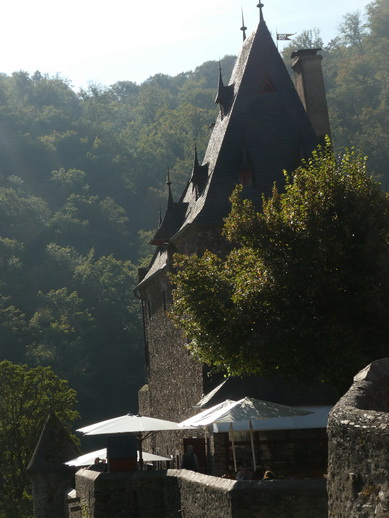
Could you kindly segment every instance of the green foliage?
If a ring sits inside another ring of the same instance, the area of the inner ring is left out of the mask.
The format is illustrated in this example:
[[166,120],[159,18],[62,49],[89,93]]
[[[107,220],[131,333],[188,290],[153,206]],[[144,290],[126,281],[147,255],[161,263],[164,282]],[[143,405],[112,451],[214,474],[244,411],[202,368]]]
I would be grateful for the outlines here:
[[88,365],[88,339],[94,326],[93,318],[85,304],[78,296],[76,292],[68,293],[66,287],[56,290],[51,290],[48,294],[38,293],[38,308],[30,320],[29,325],[29,332],[32,342],[28,349],[27,357],[32,364],[51,366],[59,376],[63,376],[75,383],[85,372]]
[[250,201],[241,200],[238,187],[232,197],[232,211],[225,224],[225,236],[235,246],[224,260],[207,251],[202,257],[177,257],[178,271],[172,280],[176,285],[172,317],[187,333],[190,350],[203,361],[236,375],[251,373],[267,373],[276,370],[287,376],[308,383],[328,381],[341,389],[347,387],[355,373],[369,362],[386,354],[386,337],[389,330],[388,298],[389,294],[389,199],[366,173],[366,160],[353,149],[335,157],[330,145],[316,151],[311,159],[286,178],[286,191],[280,195],[275,189],[272,198],[263,201],[262,212],[256,213]]
[[339,35],[325,46],[317,29],[305,31],[294,39],[282,52],[286,62],[290,64],[291,51],[301,48],[321,48],[323,56],[323,67],[331,125],[332,139],[337,149],[353,146],[364,151],[369,158],[369,167],[371,172],[383,185],[386,191],[389,186],[389,174],[387,165],[389,116],[388,104],[389,96],[389,34],[387,29],[389,22],[389,6],[385,0],[378,0],[368,3],[365,14],[357,11],[346,14],[339,27]]
[[[213,101],[217,85],[219,64],[209,61],[192,72],[186,72],[175,77],[159,74],[140,85],[125,80],[108,87],[93,85],[77,94],[60,78],[20,71],[10,75],[0,75],[0,255],[0,328],[3,338],[0,344],[0,357],[33,365],[51,365],[58,374],[69,379],[80,395],[80,406],[85,420],[97,419],[108,413],[135,410],[137,405],[137,391],[144,379],[140,313],[140,306],[132,291],[137,281],[136,263],[149,254],[142,242],[145,235],[151,235],[158,223],[158,211],[166,202],[166,172],[169,167],[175,196],[182,191],[193,164],[194,145],[204,151],[209,132],[208,127],[218,113]],[[234,58],[225,56],[222,61],[223,74],[228,77]]]
[[[23,71],[0,75],[0,330],[0,358],[33,365],[50,363],[60,375],[70,379],[80,395],[80,406],[85,420],[97,419],[108,413],[137,408],[137,390],[143,382],[139,305],[131,292],[137,281],[135,264],[145,265],[151,250],[145,248],[158,223],[159,210],[166,205],[166,173],[169,168],[175,201],[182,192],[192,168],[195,143],[201,160],[209,135],[209,128],[219,111],[214,103],[220,64],[224,82],[228,83],[235,57],[225,56],[218,62],[210,61],[174,77],[159,74],[138,85],[130,81],[121,81],[108,87],[92,85],[84,91],[74,92],[66,80],[37,72],[31,75]],[[292,45],[323,47],[323,63],[330,109],[333,139],[337,146],[356,146],[368,153],[370,171],[387,187],[388,123],[388,10],[386,2],[379,0],[369,4],[365,14],[352,13],[346,16],[337,38],[324,48],[317,29],[304,31]],[[222,283],[218,288],[225,298],[231,287]],[[253,264],[258,254],[253,250],[253,256],[239,259]],[[245,286],[250,284],[243,273],[238,280]]]
[[1,459],[0,492],[1,513],[8,518],[20,518],[32,515],[31,491],[30,482],[26,473],[27,466],[32,456],[47,417],[53,412],[68,428],[79,415],[75,409],[76,401],[76,392],[69,387],[67,382],[57,377],[50,368],[38,367],[30,370],[26,365],[17,365],[4,360],[0,365],[0,439]]

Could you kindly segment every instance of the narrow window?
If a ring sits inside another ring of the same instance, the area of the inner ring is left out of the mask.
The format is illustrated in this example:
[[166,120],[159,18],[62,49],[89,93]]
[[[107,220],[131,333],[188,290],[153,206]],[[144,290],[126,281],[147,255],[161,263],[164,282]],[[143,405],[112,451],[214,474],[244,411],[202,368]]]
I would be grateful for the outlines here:
[[260,94],[269,94],[276,93],[276,90],[273,84],[268,80],[266,80],[262,86],[260,90]]
[[243,186],[252,186],[253,184],[253,177],[251,169],[243,169],[239,171],[239,183]]

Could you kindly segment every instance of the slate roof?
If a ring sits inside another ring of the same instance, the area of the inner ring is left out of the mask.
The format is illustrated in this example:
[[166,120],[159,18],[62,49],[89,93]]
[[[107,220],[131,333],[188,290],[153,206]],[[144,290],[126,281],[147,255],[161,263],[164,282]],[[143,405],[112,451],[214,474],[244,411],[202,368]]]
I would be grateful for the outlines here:
[[143,278],[139,282],[136,289],[137,290],[149,281],[150,279],[163,270],[167,268],[168,261],[169,255],[166,246],[158,246],[154,254],[149,267]]
[[[293,171],[299,164],[302,158],[308,158],[318,142],[315,132],[263,18],[261,9],[260,21],[256,31],[244,41],[230,80],[229,85],[225,86],[220,73],[216,102],[220,104],[220,111],[210,138],[203,162],[199,163],[196,149],[194,164],[190,179],[179,201],[174,203],[171,196],[170,184],[167,210],[159,228],[150,243],[161,246],[174,242],[175,237],[182,233],[188,225],[220,224],[230,211],[230,196],[242,172],[248,173],[252,181],[243,188],[243,195],[260,205],[262,194],[270,195],[274,182],[283,187],[283,170]],[[161,254],[153,257],[158,261],[157,268],[151,263],[150,268],[155,270],[161,268]],[[150,277],[148,273],[143,282]]]
[[193,175],[180,201],[188,204],[185,219],[181,226],[181,230],[188,224],[199,223],[220,222],[229,213],[230,207],[229,197],[234,187],[239,182],[239,172],[245,161],[245,167],[249,166],[252,171],[252,185],[244,188],[244,197],[252,199],[258,206],[262,194],[270,195],[274,182],[283,185],[283,170],[293,171],[298,165],[301,159],[309,156],[318,143],[315,133],[286,68],[264,21],[262,15],[257,30],[245,40],[237,60],[228,86],[224,86],[220,77],[219,82],[219,90],[216,98],[221,108],[206,151],[202,167],[207,169],[207,182],[200,196],[194,187]]
[[156,245],[163,245],[169,242],[170,238],[178,231],[184,220],[187,207],[188,203],[177,203],[173,202],[172,204],[168,206],[162,221],[154,236],[149,244]]
[[79,455],[80,451],[78,447],[70,436],[60,420],[56,416],[55,414],[51,414],[48,418],[45,424],[35,450],[26,471],[30,474],[48,472],[52,473],[57,472],[67,472],[70,468],[63,463]]

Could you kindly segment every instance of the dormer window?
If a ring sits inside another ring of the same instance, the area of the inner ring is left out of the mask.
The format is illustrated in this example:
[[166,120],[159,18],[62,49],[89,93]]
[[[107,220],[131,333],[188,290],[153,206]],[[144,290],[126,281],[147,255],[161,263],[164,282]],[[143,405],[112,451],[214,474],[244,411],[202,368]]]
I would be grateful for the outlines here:
[[241,150],[241,157],[239,162],[238,171],[238,182],[244,187],[254,186],[254,176],[252,164],[246,152],[246,148],[243,143]]
[[243,169],[239,171],[239,182],[243,187],[248,186],[252,186],[253,184],[253,177],[252,170],[250,169]]
[[269,94],[276,93],[276,90],[273,84],[268,80],[266,80],[263,84],[260,90],[260,94]]

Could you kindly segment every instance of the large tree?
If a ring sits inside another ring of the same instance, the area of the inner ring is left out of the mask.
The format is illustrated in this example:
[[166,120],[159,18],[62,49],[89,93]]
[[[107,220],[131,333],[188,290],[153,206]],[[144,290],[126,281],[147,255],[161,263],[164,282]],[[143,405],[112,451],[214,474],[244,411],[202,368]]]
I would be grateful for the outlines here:
[[62,422],[68,426],[78,417],[78,413],[75,409],[76,403],[76,395],[74,390],[69,387],[67,381],[58,378],[49,367],[40,367],[28,369],[26,365],[17,365],[4,360],[0,365],[0,440],[1,462],[0,487],[0,518],[26,518],[32,514],[30,482],[26,473],[27,466],[32,456],[48,414],[55,413]]
[[239,187],[232,196],[232,211],[226,221],[224,234],[231,243],[232,250],[224,259],[207,251],[203,256],[177,256],[177,272],[172,278],[176,284],[172,317],[187,333],[189,350],[201,360],[235,375],[275,372],[306,382],[328,381],[343,390],[358,370],[372,360],[387,355],[387,338],[389,331],[389,199],[367,173],[365,158],[352,149],[336,157],[329,145],[317,150],[311,159],[286,178],[286,189],[281,195],[275,188],[271,197],[263,202],[261,211],[257,212],[249,201],[241,199]]

